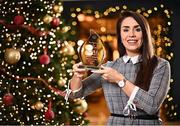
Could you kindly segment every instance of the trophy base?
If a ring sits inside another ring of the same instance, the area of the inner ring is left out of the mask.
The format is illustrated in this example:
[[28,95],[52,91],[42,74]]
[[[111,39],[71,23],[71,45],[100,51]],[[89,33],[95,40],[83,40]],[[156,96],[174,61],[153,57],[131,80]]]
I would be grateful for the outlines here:
[[91,71],[98,70],[101,68],[97,66],[85,65],[79,65],[78,69],[79,68],[89,70]]

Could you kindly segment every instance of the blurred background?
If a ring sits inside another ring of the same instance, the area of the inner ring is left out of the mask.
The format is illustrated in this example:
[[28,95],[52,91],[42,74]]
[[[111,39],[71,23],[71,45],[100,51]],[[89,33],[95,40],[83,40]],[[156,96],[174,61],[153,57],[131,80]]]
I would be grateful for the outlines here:
[[[158,55],[169,60],[171,64],[172,71],[171,84],[171,88],[167,97],[166,101],[165,101],[161,110],[161,115],[166,124],[173,124],[175,125],[180,124],[179,120],[180,118],[180,101],[178,96],[180,96],[179,91],[180,87],[178,83],[180,83],[178,70],[180,69],[178,64],[180,63],[178,55],[180,45],[178,41],[179,41],[180,25],[178,22],[180,21],[179,10],[179,2],[175,0],[163,0],[165,1],[151,0],[144,1],[138,0],[102,0],[64,0],[64,6],[65,10],[64,12],[65,16],[69,19],[74,18],[73,21],[77,22],[78,36],[80,41],[87,41],[89,34],[89,29],[94,29],[101,37],[105,45],[108,50],[107,60],[115,60],[119,55],[117,51],[116,28],[116,22],[121,10],[131,10],[139,12],[145,16],[149,21],[155,43],[156,53]],[[92,124],[105,124],[107,118],[109,114],[106,104],[104,100],[103,92],[100,89],[93,94],[87,97],[88,105],[88,117],[91,121]]]
[[83,99],[68,100],[64,98],[68,92],[68,87],[69,81],[73,75],[72,65],[80,61],[79,49],[83,43],[88,42],[90,36],[90,30],[95,31],[103,42],[106,49],[106,53],[105,62],[109,60],[111,61],[117,59],[119,55],[116,36],[116,22],[122,10],[131,10],[140,13],[146,17],[150,25],[156,55],[166,59],[171,63],[171,80],[170,89],[166,98],[160,110],[160,114],[163,121],[164,125],[180,125],[180,84],[179,71],[180,58],[179,60],[180,48],[179,37],[180,29],[179,0],[147,0],[145,1],[139,0],[62,0],[0,0],[0,89],[0,125],[88,125],[105,125],[109,114],[108,108],[104,98],[103,91],[100,89]]

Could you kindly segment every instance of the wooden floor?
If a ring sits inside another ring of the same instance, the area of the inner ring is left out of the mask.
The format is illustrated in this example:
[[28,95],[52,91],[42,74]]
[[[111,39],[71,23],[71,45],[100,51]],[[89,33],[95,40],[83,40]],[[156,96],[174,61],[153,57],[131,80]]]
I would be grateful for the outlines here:
[[104,98],[102,91],[103,90],[99,90],[97,91],[93,94],[87,97],[88,107],[88,112],[87,119],[90,120],[90,125],[105,125],[110,114],[109,113],[109,109],[108,111],[107,105]]
[[[88,107],[88,114],[86,118],[90,121],[90,125],[106,125],[108,117],[109,117],[109,113],[106,102],[105,101],[103,94],[101,90],[100,90],[95,93],[87,97]],[[170,126],[172,125],[173,126],[180,126],[180,121],[175,121],[177,122],[165,122],[162,124]]]

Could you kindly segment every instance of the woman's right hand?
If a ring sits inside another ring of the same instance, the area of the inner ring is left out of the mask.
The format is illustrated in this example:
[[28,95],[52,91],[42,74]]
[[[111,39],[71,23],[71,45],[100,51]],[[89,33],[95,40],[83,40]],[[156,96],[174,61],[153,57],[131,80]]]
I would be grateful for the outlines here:
[[80,62],[78,63],[73,65],[73,68],[74,76],[78,78],[82,78],[86,73],[87,72],[86,69],[79,68],[80,65],[82,65],[82,62]]

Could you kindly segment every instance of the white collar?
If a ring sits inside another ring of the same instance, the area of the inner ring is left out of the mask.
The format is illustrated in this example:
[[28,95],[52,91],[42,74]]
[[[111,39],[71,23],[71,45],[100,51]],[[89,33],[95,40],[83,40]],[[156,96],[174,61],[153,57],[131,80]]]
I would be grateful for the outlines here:
[[123,60],[126,64],[130,59],[134,65],[135,64],[141,61],[141,55],[139,55],[131,57],[127,55],[125,55],[123,56]]

